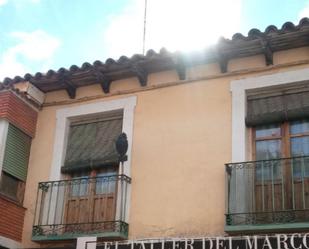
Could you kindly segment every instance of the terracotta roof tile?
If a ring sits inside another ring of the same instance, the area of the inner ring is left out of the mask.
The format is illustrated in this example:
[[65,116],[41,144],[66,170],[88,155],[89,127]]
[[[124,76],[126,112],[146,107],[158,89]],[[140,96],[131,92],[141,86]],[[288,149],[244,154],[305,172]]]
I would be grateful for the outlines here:
[[182,53],[170,53],[164,47],[158,52],[152,50],[148,50],[146,55],[136,54],[131,57],[122,56],[117,60],[109,58],[104,62],[98,60],[91,64],[87,62],[83,63],[81,67],[73,64],[69,69],[61,68],[56,71],[50,70],[44,74],[39,72],[33,75],[27,74],[23,77],[17,76],[13,78],[5,78],[3,84],[7,85],[25,81],[29,81],[44,92],[66,89],[68,93],[71,92],[70,97],[74,97],[74,92],[76,88],[81,86],[99,83],[105,86],[104,91],[108,93],[110,83],[115,80],[131,77],[138,77],[142,85],[148,74],[155,72],[167,70],[176,69],[179,75],[183,75],[183,67],[206,63],[219,62],[223,73],[226,71],[226,64],[229,59],[250,56],[258,54],[265,54],[266,64],[272,64],[272,52],[304,46],[309,46],[309,18],[304,18],[299,21],[298,25],[288,22],[284,23],[280,29],[273,25],[268,26],[264,32],[257,29],[251,29],[246,37],[240,33],[234,34],[231,39],[220,38],[216,46],[204,50],[197,53],[186,54]]

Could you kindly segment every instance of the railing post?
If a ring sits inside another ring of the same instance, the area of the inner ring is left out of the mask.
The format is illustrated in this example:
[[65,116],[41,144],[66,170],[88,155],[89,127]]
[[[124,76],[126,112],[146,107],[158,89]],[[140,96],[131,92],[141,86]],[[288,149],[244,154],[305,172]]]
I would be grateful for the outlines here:
[[305,188],[304,184],[305,172],[304,157],[302,157],[300,158],[301,162],[301,172],[302,188],[302,197],[303,209],[307,208],[306,207],[305,202]]
[[123,220],[125,223],[126,219],[126,212],[127,198],[127,188],[128,182],[126,181],[124,181],[125,186],[124,195],[124,218]]
[[261,161],[261,167],[262,183],[262,210],[265,211],[265,202],[264,198],[265,194],[264,191],[265,193],[264,178],[264,161]]
[[295,197],[294,182],[294,161],[292,157],[291,159],[291,177],[292,191],[291,189],[292,193],[292,205],[294,211],[295,209]]
[[250,164],[250,168],[252,176],[253,176],[252,179],[252,192],[253,198],[252,196],[253,205],[252,209],[254,213],[256,210],[256,191],[255,180],[256,176],[255,171],[256,166],[255,163],[251,163],[253,164]]
[[280,160],[281,176],[281,187],[282,203],[282,210],[285,210],[285,193],[286,195],[284,180],[284,176],[285,172],[284,167],[286,167],[286,164],[281,160]]
[[225,203],[226,213],[227,214],[226,219],[229,220],[227,219],[228,213],[230,213],[230,205],[229,207],[230,201],[230,180],[232,172],[232,168],[227,164],[225,166],[225,189],[227,194],[225,199]]
[[121,179],[120,175],[117,175],[115,178],[115,183],[117,187],[117,193],[116,197],[117,195],[116,210],[116,215],[115,213],[116,220],[121,220]]
[[274,180],[274,161],[271,161],[271,179],[272,183],[271,186],[272,184],[271,190],[272,188],[272,211],[276,210],[275,209],[275,192],[274,187],[275,189]]

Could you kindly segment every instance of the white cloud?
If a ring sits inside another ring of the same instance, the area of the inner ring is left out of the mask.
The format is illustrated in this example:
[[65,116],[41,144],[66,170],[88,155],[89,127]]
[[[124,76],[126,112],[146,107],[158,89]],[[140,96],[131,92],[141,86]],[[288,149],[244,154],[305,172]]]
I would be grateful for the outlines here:
[[114,16],[109,16],[109,25],[104,29],[103,40],[103,47],[107,52],[107,56],[113,57],[122,55],[125,50],[125,54],[132,54],[137,52],[141,52],[142,41],[143,15],[143,5],[136,3],[141,1],[134,0],[135,2],[124,10],[120,15]]
[[13,53],[21,55],[28,59],[33,60],[42,60],[50,58],[55,52],[60,45],[60,41],[56,38],[41,30],[37,30],[31,33],[23,32],[11,32],[10,36],[19,40],[19,43],[11,49]]
[[5,5],[9,3],[10,2],[12,2],[15,6],[16,7],[20,8],[23,5],[30,3],[37,4],[41,2],[41,0],[0,0],[0,7]]
[[1,81],[6,77],[13,77],[17,75],[23,75],[28,72],[26,66],[19,62],[17,60],[15,56],[8,52],[9,53],[5,53],[1,59],[0,64],[0,81]]
[[7,4],[8,0],[0,0],[0,6]]
[[298,19],[300,19],[304,17],[309,17],[309,1],[307,1],[306,5],[304,7],[299,13],[298,15]]
[[31,32],[12,32],[9,36],[16,40],[17,44],[9,48],[4,52],[0,58],[0,80],[6,77],[13,77],[17,75],[22,75],[30,71],[30,64],[37,63],[44,71],[51,63],[53,57],[60,45],[60,41],[56,38],[50,35],[42,30],[38,30]]
[[[203,48],[216,41],[218,37],[223,36],[228,37],[240,30],[241,6],[241,0],[219,0],[215,1],[211,0],[148,0],[146,35],[146,48],[159,50],[162,46],[172,50],[197,50]],[[142,48],[144,5],[144,0],[132,0],[128,6],[122,13],[116,16],[111,16],[109,24],[107,28],[104,32],[104,45],[107,50],[108,55],[113,57],[125,54],[130,55],[134,53],[141,53]]]

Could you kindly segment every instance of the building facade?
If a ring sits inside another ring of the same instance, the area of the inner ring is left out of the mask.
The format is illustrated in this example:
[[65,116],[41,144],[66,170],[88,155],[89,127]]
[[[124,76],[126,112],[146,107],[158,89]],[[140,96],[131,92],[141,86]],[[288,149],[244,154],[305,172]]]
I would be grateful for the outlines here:
[[[253,28],[246,37],[236,33],[231,40],[220,40],[216,46],[204,51],[188,54],[150,51],[144,56],[122,57],[117,60],[109,59],[104,63],[98,61],[42,74],[28,75],[4,80],[0,93],[0,167],[1,171],[0,220],[0,246],[6,248],[60,247],[75,248],[77,238],[95,237],[98,242],[174,238],[196,238],[285,233],[305,233],[309,228],[309,42],[309,20],[305,18],[296,26],[288,22],[279,29],[271,25],[263,32]],[[121,162],[115,143],[121,133],[126,133],[127,145],[126,158]]]

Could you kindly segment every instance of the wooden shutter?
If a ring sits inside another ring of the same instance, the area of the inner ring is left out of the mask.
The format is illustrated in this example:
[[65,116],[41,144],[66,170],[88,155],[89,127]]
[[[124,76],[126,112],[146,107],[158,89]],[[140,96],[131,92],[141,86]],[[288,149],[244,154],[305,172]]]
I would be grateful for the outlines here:
[[27,176],[27,172],[30,150],[31,142],[31,138],[19,129],[13,125],[9,124],[4,156],[3,163],[3,171],[15,177],[20,180],[25,181]]
[[118,164],[119,160],[115,145],[116,140],[122,131],[122,113],[118,114],[110,115],[99,118],[74,122],[71,125],[69,133],[65,162],[61,172],[65,173],[96,168],[106,165],[111,165]]
[[304,92],[287,93],[283,94],[279,94],[272,96],[249,96],[247,100],[247,109],[246,124],[249,126],[253,126],[265,124],[276,123],[298,119],[307,118],[309,117],[309,91],[302,91]]

